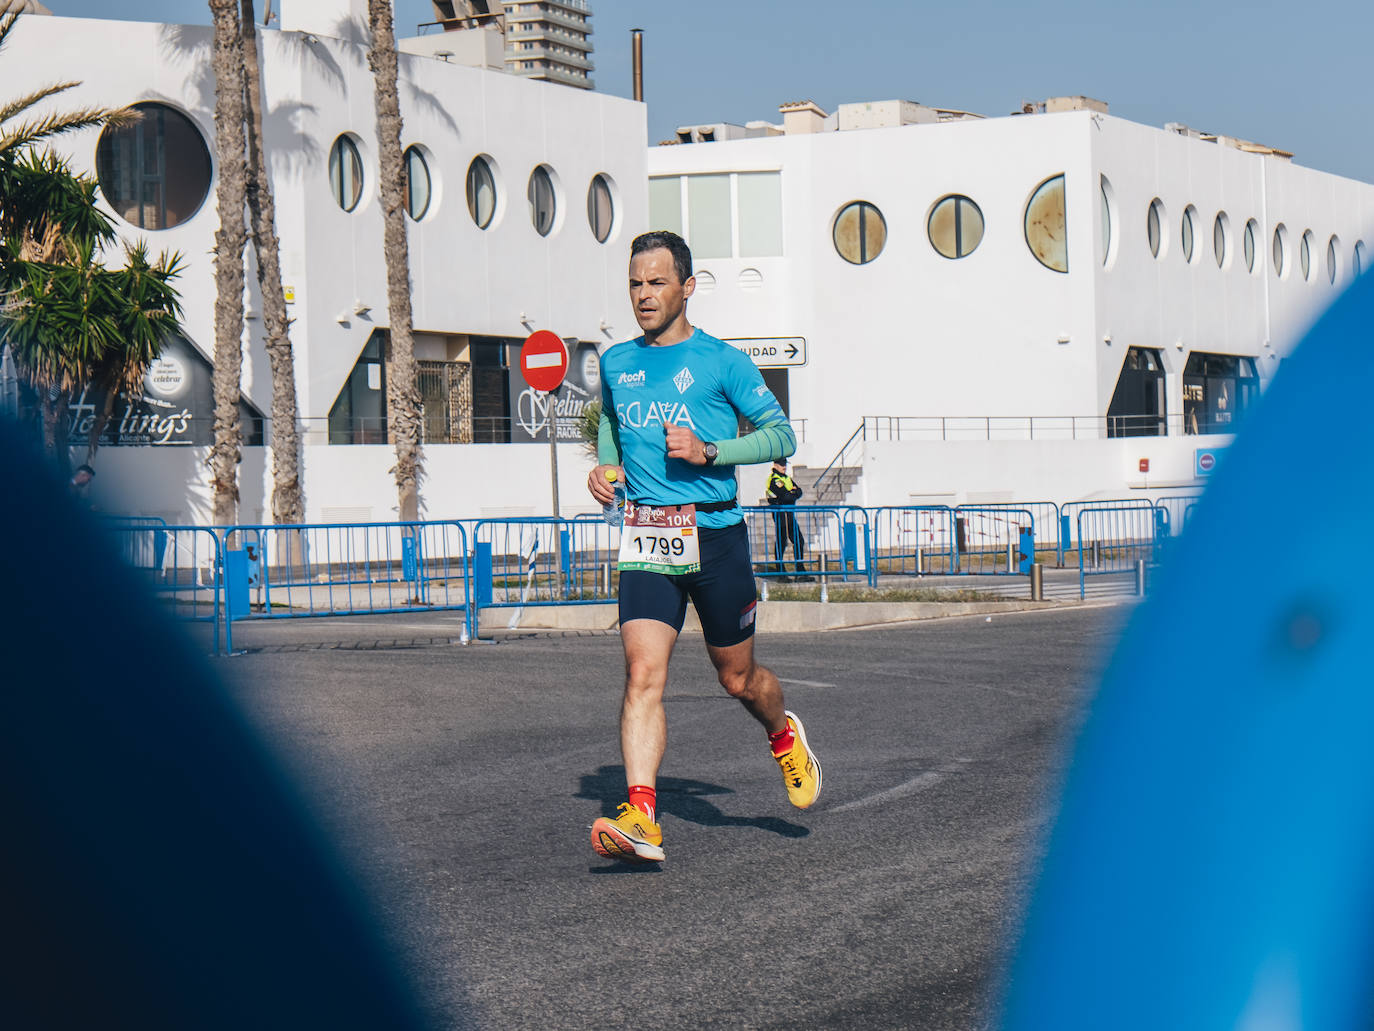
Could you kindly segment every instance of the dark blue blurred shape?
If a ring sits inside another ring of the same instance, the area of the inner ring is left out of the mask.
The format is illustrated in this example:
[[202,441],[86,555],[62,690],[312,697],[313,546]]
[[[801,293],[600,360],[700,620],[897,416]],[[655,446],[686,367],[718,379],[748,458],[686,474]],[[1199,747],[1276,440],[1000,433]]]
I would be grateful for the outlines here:
[[1374,683],[1368,649],[1374,636],[1374,593],[1367,574],[1374,537],[1374,461],[1371,457],[1371,387],[1374,383],[1374,278],[1366,275],[1335,304],[1291,357],[1221,464],[1152,594],[1129,627],[1082,733],[1012,976],[1003,1027],[1016,1030],[1368,1029],[1374,1022]]
[[0,423],[0,478],[9,494],[0,518],[0,670],[0,794],[3,798],[4,923],[9,959],[0,966],[0,1025],[11,1028],[420,1028],[417,996],[343,863],[307,813],[298,794],[178,628],[165,622],[136,581],[106,553],[95,519],[77,510],[13,427]]

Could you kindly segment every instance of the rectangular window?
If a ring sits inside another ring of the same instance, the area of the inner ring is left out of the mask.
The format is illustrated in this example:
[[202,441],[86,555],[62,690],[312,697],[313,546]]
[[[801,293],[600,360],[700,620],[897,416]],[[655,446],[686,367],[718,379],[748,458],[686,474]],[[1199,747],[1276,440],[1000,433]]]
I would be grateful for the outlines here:
[[739,173],[737,179],[739,230],[739,257],[780,256],[782,252],[781,174],[777,172]]
[[649,179],[649,230],[667,230],[682,236],[683,226],[681,200],[681,181],[679,177],[666,177]]
[[716,175],[688,176],[688,238],[694,257],[704,259],[728,257],[733,256],[730,175]]

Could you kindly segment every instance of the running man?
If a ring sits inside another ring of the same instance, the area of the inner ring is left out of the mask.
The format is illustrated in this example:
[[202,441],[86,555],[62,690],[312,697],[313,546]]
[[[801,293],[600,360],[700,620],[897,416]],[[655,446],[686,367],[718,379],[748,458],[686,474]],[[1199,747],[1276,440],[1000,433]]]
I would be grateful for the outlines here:
[[[699,616],[709,656],[722,686],[764,726],[792,805],[805,809],[814,803],[821,789],[821,765],[809,747],[801,721],[786,708],[776,674],[755,662],[753,644],[756,598],[746,529],[737,499],[734,465],[765,463],[794,453],[796,440],[785,415],[748,356],[689,324],[685,306],[695,287],[690,250],[677,234],[652,231],[633,240],[629,272],[630,300],[643,337],[611,347],[602,357],[602,404],[597,467],[589,474],[588,488],[599,504],[613,503],[618,480],[628,494],[620,555],[619,617],[627,671],[619,730],[629,796],[615,819],[601,817],[592,825],[592,846],[600,855],[633,863],[664,859],[655,792],[657,774],[666,746],[666,718],[663,699],[671,653],[682,628],[689,596]],[[738,416],[744,416],[758,429],[738,438]]]

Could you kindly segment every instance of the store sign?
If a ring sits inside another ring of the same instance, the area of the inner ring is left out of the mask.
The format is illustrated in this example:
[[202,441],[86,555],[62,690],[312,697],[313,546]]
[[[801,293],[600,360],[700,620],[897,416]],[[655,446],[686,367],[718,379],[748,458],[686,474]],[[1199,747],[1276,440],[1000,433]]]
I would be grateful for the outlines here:
[[[121,391],[99,439],[100,446],[199,446],[213,444],[213,389],[211,364],[186,340],[176,336],[165,342],[162,352],[145,373],[138,392]],[[73,399],[70,411],[69,435],[74,444],[87,438],[105,402],[105,394],[89,388]],[[263,442],[261,413],[244,400],[239,403],[245,445],[259,445]]]
[[582,439],[579,424],[588,404],[600,400],[601,392],[599,352],[595,344],[588,342],[578,343],[574,341],[569,348],[569,360],[566,367],[566,375],[556,395],[543,392],[528,385],[519,366],[507,369],[511,443],[548,442],[549,399],[554,397],[558,426],[559,443],[580,443]]

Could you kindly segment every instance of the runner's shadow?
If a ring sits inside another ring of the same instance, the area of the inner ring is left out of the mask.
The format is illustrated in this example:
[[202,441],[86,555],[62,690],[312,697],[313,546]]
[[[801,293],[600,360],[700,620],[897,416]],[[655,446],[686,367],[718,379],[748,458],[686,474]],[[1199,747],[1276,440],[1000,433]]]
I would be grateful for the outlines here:
[[[714,827],[750,827],[789,838],[800,838],[810,835],[809,828],[775,817],[740,817],[726,814],[708,800],[708,796],[734,794],[730,788],[702,781],[671,777],[661,777],[656,784],[660,811],[692,823]],[[623,765],[601,766],[594,774],[584,774],[575,797],[601,802],[602,815],[610,817],[616,816],[619,804],[625,800],[625,777]]]

